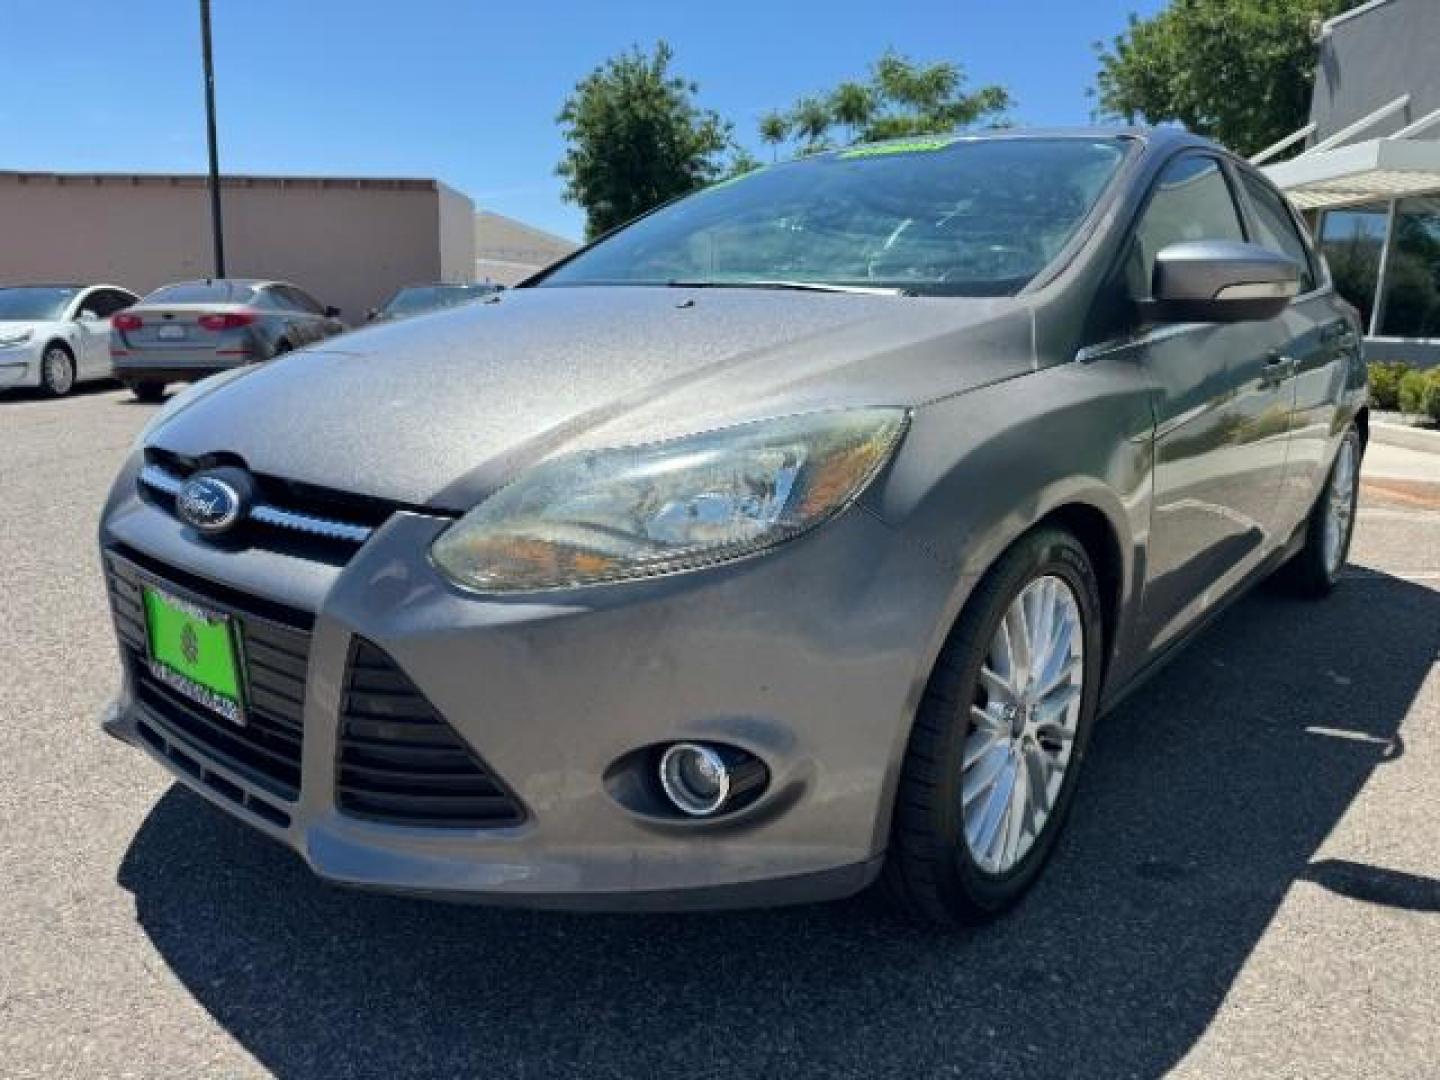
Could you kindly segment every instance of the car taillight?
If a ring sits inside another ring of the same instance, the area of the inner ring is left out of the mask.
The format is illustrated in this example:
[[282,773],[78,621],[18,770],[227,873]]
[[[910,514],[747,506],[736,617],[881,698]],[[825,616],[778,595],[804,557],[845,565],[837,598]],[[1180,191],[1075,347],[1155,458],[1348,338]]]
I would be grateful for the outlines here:
[[120,313],[113,316],[111,320],[111,325],[114,330],[129,331],[139,330],[143,325],[142,317],[132,314]]
[[255,313],[246,311],[201,315],[198,320],[199,325],[206,330],[217,331],[240,328],[252,324],[256,319]]

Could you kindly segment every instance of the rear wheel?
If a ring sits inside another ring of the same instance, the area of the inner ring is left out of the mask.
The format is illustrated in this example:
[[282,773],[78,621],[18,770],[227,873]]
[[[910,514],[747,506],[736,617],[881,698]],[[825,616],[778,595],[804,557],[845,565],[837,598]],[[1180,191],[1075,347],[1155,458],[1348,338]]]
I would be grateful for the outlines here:
[[61,397],[69,394],[74,387],[76,379],[75,361],[72,352],[62,344],[54,343],[46,347],[42,357],[40,377],[40,384],[43,391],[53,397]]
[[125,384],[137,400],[147,403],[158,403],[164,398],[167,384],[156,381],[146,381],[132,380]]
[[1281,581],[1297,594],[1316,598],[1326,596],[1335,588],[1347,559],[1353,532],[1358,493],[1361,456],[1361,443],[1358,431],[1352,425],[1343,436],[1329,475],[1307,523],[1305,545],[1281,571]]
[[939,925],[980,922],[996,916],[1016,902],[1035,880],[1051,853],[1069,808],[1097,706],[1103,639],[1097,578],[1083,546],[1068,532],[1046,528],[1023,537],[980,582],[945,645],[919,708],[901,775],[884,878],[888,891],[908,915]]

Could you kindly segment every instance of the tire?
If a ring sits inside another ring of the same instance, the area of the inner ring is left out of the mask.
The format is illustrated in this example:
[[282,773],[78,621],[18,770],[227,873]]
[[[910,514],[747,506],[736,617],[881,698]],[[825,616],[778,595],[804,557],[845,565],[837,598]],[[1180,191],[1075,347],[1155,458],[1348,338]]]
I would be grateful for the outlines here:
[[125,384],[136,399],[145,403],[158,403],[164,399],[167,384],[156,381],[130,381]]
[[[1352,424],[1344,434],[1329,473],[1306,523],[1304,547],[1278,572],[1277,579],[1286,590],[1296,595],[1317,599],[1327,596],[1335,589],[1346,561],[1353,536],[1362,452],[1362,444],[1357,430]],[[1332,534],[1332,526],[1339,531]]]
[[[1073,534],[1044,526],[1019,539],[981,580],[944,645],[916,715],[899,782],[883,884],[901,911],[917,921],[945,927],[989,921],[1016,903],[1036,879],[1053,850],[1072,801],[1098,703],[1104,643],[1098,582],[1086,551]],[[1015,626],[1012,605],[1049,594],[1060,604],[1051,627],[1070,624],[1069,641],[1081,643],[1050,654],[1070,675],[1055,689],[1040,696],[1041,707],[1009,708],[991,680],[1000,668],[999,631]],[[1049,812],[1038,824],[1025,803],[1012,863],[1004,865],[1015,802],[1005,797],[1006,817],[999,824],[1003,857],[987,867],[985,833],[988,804],[1004,790],[1002,779],[987,787],[977,782],[999,753],[1006,764],[1019,763],[1014,776],[1027,780],[1020,797],[1031,799],[1042,789],[1049,800]],[[1063,696],[1067,736],[1059,737],[1059,724],[1034,726],[1036,717],[1051,716]],[[1062,771],[1049,773],[1043,788],[1035,787],[1043,761],[1053,764],[1063,755]],[[966,803],[972,784],[979,793]],[[976,715],[988,717],[983,730]],[[967,744],[974,760],[967,766]]]
[[47,396],[59,398],[68,395],[73,389],[76,383],[76,371],[74,355],[63,343],[55,342],[46,346],[42,355],[40,371],[40,387]]

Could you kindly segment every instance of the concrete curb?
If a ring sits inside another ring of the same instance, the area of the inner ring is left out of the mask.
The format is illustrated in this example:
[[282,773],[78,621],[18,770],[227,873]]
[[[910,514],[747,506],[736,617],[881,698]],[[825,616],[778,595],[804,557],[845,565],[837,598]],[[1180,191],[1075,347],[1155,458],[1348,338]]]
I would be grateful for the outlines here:
[[1381,422],[1373,422],[1370,427],[1370,438],[1375,442],[1420,452],[1440,455],[1440,430],[1428,430],[1397,424]]

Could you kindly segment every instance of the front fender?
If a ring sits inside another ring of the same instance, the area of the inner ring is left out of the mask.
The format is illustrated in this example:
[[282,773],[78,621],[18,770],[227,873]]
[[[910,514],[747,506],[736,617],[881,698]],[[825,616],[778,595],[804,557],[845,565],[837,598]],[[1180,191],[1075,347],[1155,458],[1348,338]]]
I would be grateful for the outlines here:
[[932,648],[918,677],[926,678],[973,585],[1021,535],[1052,514],[1076,507],[1103,518],[1115,553],[1116,594],[1108,680],[1124,679],[1131,653],[1129,630],[1135,623],[1150,511],[1153,458],[1153,415],[1149,388],[1140,369],[1122,359],[1104,358],[1046,368],[918,408],[894,468],[866,495],[869,508],[947,566],[955,585],[941,623],[931,633]]

